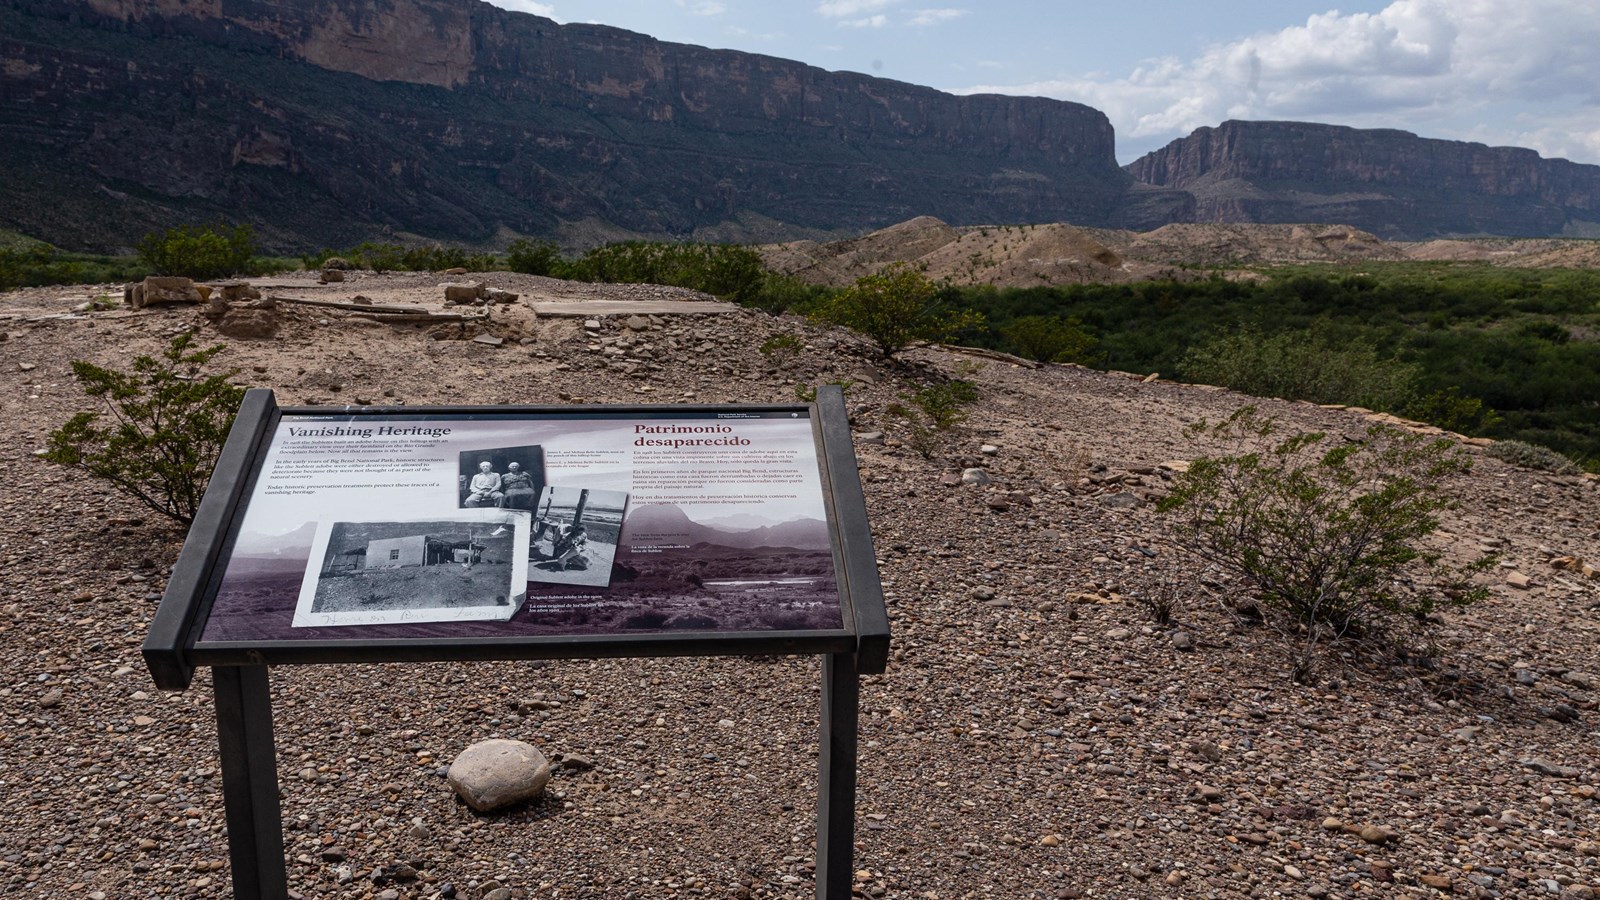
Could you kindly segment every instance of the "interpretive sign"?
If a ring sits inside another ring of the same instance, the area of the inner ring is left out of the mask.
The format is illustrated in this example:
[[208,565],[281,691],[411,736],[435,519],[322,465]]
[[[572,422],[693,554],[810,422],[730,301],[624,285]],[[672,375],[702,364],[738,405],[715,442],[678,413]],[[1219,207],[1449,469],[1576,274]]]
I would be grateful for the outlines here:
[[884,671],[889,631],[839,389],[826,388],[815,405],[324,408],[277,408],[269,391],[248,391],[144,647],[145,656],[159,687],[184,690],[198,664],[214,667],[237,897],[277,897],[283,876],[266,664],[670,655],[726,655],[769,652],[824,654],[818,896],[849,896],[858,673]]
[[284,414],[274,428],[199,642],[204,645],[262,641],[499,636],[617,635],[837,630],[844,628],[817,443],[809,410],[595,410],[507,413]]

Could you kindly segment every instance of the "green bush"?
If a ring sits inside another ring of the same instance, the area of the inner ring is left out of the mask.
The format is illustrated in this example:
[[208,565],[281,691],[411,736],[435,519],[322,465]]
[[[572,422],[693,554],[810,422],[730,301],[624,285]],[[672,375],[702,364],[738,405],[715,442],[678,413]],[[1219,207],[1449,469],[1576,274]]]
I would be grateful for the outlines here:
[[964,329],[982,327],[983,315],[972,311],[951,309],[947,296],[922,272],[906,264],[895,263],[874,274],[861,277],[854,284],[835,295],[818,311],[819,318],[859,332],[873,341],[886,356],[892,356],[916,341],[948,341]]
[[474,253],[460,247],[438,245],[408,247],[394,243],[365,242],[340,252],[325,248],[318,252],[303,255],[301,259],[307,269],[321,269],[327,259],[334,257],[343,259],[355,268],[381,273],[396,271],[423,272],[436,272],[452,268],[463,268],[473,271],[491,271],[500,267],[500,260],[492,253]]
[[558,277],[565,264],[559,249],[554,243],[547,241],[530,241],[526,239],[518,239],[508,246],[506,256],[506,267],[515,272],[539,276]]
[[1055,363],[1071,362],[1094,366],[1103,358],[1094,352],[1098,341],[1085,330],[1078,319],[1039,315],[1016,318],[1001,328],[1001,332],[1020,356],[1042,362]]
[[766,272],[757,253],[748,247],[723,244],[630,242],[607,245],[591,250],[569,264],[566,277],[579,281],[618,283],[643,283],[684,287],[742,304],[751,303],[759,297],[766,281]]
[[763,356],[776,367],[782,368],[799,355],[804,350],[804,341],[791,334],[779,334],[770,338],[761,344],[758,349]]
[[192,523],[211,472],[245,391],[228,382],[234,371],[201,375],[202,369],[223,347],[189,351],[192,334],[186,333],[174,339],[159,358],[143,355],[134,358],[132,372],[121,372],[82,361],[71,362],[73,373],[87,395],[102,400],[105,413],[79,413],[50,435],[46,460],[76,468],[108,481],[152,509],[187,526]]
[[1570,459],[1551,449],[1517,440],[1501,440],[1493,443],[1485,449],[1486,454],[1518,466],[1565,475],[1580,474],[1583,470]]
[[1373,344],[1357,339],[1344,339],[1323,328],[1265,334],[1254,328],[1246,327],[1216,336],[1189,351],[1180,366],[1187,380],[1222,385],[1254,396],[1351,404],[1387,411],[1402,409],[1413,395],[1417,374],[1415,367],[1381,356]]
[[1315,668],[1315,651],[1320,645],[1345,639],[1395,637],[1397,620],[1413,627],[1438,607],[1469,604],[1486,596],[1485,588],[1469,586],[1466,578],[1483,565],[1451,570],[1421,542],[1439,527],[1438,513],[1456,506],[1444,491],[1446,480],[1470,469],[1470,460],[1450,440],[1427,438],[1382,425],[1369,428],[1365,440],[1355,444],[1317,432],[1277,437],[1275,423],[1247,406],[1216,426],[1197,425],[1192,435],[1208,434],[1231,449],[1229,455],[1197,458],[1158,508],[1176,515],[1178,533],[1194,551],[1234,572],[1255,590],[1260,609],[1281,622],[1300,648],[1295,675],[1308,679]]
[[1458,387],[1453,386],[1444,390],[1435,391],[1423,396],[1413,398],[1402,409],[1404,415],[1415,420],[1432,424],[1456,433],[1472,435],[1481,434],[1494,428],[1501,422],[1501,417],[1478,398],[1463,395]]
[[183,226],[146,234],[136,246],[139,260],[158,275],[183,276],[199,280],[217,278],[250,272],[255,249],[253,229],[248,225],[228,226],[220,224],[211,227]]
[[974,385],[964,380],[954,380],[925,387],[910,395],[902,395],[901,401],[889,404],[885,411],[891,416],[905,421],[907,428],[907,444],[923,458],[931,458],[941,447],[945,434],[966,421],[970,407],[980,398]]

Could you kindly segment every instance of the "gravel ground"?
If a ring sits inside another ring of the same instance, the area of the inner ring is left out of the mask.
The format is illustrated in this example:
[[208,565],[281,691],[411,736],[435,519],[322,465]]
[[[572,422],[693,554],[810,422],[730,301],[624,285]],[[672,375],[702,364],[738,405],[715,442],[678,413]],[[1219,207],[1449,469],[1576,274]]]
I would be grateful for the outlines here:
[[[923,349],[891,369],[853,335],[756,313],[604,321],[592,337],[579,319],[539,319],[517,306],[480,329],[391,327],[325,310],[287,309],[278,339],[232,341],[220,360],[289,403],[768,402],[793,400],[797,386],[845,380],[856,433],[887,431],[888,442],[857,444],[894,630],[891,668],[863,684],[857,875],[860,894],[876,898],[1595,896],[1600,889],[1596,687],[1600,687],[1600,583],[1551,567],[1564,554],[1600,563],[1600,491],[1595,480],[1521,470],[1486,457],[1455,486],[1466,504],[1444,524],[1454,552],[1498,551],[1490,601],[1440,623],[1435,673],[1327,667],[1314,687],[1294,683],[1280,643],[1220,611],[1228,583],[1176,551],[1150,501],[1166,489],[1161,463],[1196,455],[1181,428],[1247,402],[1232,392]],[[303,897],[810,897],[819,665],[815,658],[721,658],[275,668],[272,678],[290,888]],[[216,337],[191,308],[50,317],[107,289],[89,286],[0,294],[0,545],[10,562],[0,573],[0,783],[9,806],[0,839],[0,890],[17,897],[229,897],[227,849],[208,676],[180,695],[156,692],[137,652],[183,536],[99,483],[35,458],[49,431],[89,404],[70,379],[69,359],[121,365],[188,327]],[[495,736],[529,740],[564,760],[545,800],[505,814],[472,814],[446,787],[443,767],[468,743]],[[931,462],[900,445],[901,426],[883,411],[920,372],[968,375],[982,392],[967,429]],[[671,289],[572,287],[541,279],[495,284],[545,299],[704,298]],[[367,276],[317,296],[426,301],[440,278]],[[1361,413],[1263,400],[1263,409],[1294,425],[1357,433]],[[1187,599],[1172,628],[1157,628],[1136,601],[1166,582]],[[807,348],[777,368],[755,349],[778,332],[799,336]],[[961,468],[982,463],[994,479],[987,487],[944,483]],[[459,339],[486,331],[508,339],[498,348]]]

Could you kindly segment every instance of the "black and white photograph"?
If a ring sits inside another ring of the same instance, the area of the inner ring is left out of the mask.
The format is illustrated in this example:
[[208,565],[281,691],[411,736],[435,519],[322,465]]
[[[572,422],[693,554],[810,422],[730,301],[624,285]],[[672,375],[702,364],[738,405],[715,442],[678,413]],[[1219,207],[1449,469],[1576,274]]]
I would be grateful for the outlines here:
[[532,511],[545,485],[544,449],[537,445],[524,446],[460,451],[459,456],[459,472],[457,477],[458,505],[462,508],[499,508]]
[[551,485],[541,493],[534,513],[529,546],[529,581],[589,587],[604,587],[609,585],[628,496],[627,492]]
[[295,627],[473,620],[509,620],[526,600],[529,514],[504,508],[460,511],[426,519],[376,522],[321,522],[310,558],[318,565],[306,571],[293,623]]

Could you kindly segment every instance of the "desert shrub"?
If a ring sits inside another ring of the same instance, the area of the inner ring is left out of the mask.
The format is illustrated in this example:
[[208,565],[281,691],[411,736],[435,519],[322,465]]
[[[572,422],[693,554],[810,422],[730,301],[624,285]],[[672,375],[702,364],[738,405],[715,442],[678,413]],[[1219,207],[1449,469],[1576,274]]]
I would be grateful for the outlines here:
[[43,243],[31,243],[24,246],[0,248],[0,290],[25,286],[70,283],[82,280],[81,266],[62,258],[55,248]]
[[789,312],[809,314],[826,303],[836,291],[829,287],[807,283],[798,278],[768,270],[764,272],[759,289],[752,295],[738,301],[742,305],[775,314]]
[[103,401],[104,411],[78,413],[50,435],[46,460],[74,467],[106,480],[152,509],[187,526],[191,523],[244,391],[228,381],[233,371],[202,375],[203,368],[223,349],[222,345],[191,351],[192,334],[186,332],[173,340],[158,358],[142,354],[134,359],[131,372],[123,372],[80,361],[71,362],[73,373],[87,395]]
[[974,385],[964,380],[953,380],[923,388],[910,397],[910,401],[926,416],[934,428],[941,430],[949,430],[965,421],[969,407],[980,398]]
[[1468,585],[1468,576],[1482,565],[1452,570],[1421,542],[1439,527],[1439,513],[1456,505],[1443,490],[1447,479],[1470,468],[1470,460],[1448,439],[1431,439],[1382,425],[1370,427],[1363,442],[1350,442],[1315,431],[1278,437],[1276,423],[1247,406],[1216,426],[1197,425],[1194,435],[1206,432],[1230,448],[1229,455],[1197,458],[1158,507],[1177,516],[1177,532],[1193,551],[1239,576],[1257,592],[1260,609],[1281,624],[1299,649],[1295,664],[1296,678],[1308,679],[1314,671],[1318,646],[1347,639],[1399,638],[1395,622],[1418,623],[1437,608],[1463,605],[1483,598],[1486,590]]
[[1097,340],[1085,330],[1077,319],[1042,315],[1033,315],[1014,319],[1001,328],[1001,333],[1020,356],[1042,362],[1073,362],[1088,365],[1098,364],[1102,358],[1095,351]]
[[907,444],[923,458],[930,458],[940,449],[948,432],[956,428],[966,420],[969,408],[980,398],[976,389],[969,381],[954,380],[925,387],[909,395],[903,395],[900,401],[889,404],[885,411],[891,416],[903,420],[907,428]]
[[861,277],[851,286],[833,296],[817,311],[820,318],[859,332],[873,341],[886,356],[892,356],[916,341],[947,341],[965,329],[982,327],[983,316],[973,311],[952,309],[949,297],[922,272],[906,264],[895,263],[874,274]]
[[804,342],[794,335],[788,334],[780,334],[772,337],[762,343],[758,349],[765,358],[776,367],[781,368],[797,357],[804,348]]
[[1495,442],[1485,449],[1486,454],[1517,466],[1551,472],[1557,474],[1580,474],[1583,470],[1570,459],[1551,449],[1517,440],[1501,440]]
[[530,241],[526,239],[519,239],[508,245],[505,262],[507,267],[514,272],[542,276],[556,276],[565,263],[559,249],[554,243],[546,241]]
[[250,272],[255,249],[254,232],[249,225],[228,226],[219,224],[211,227],[181,226],[147,234],[137,243],[137,253],[141,262],[158,275],[183,276],[195,279],[209,279]]
[[1218,335],[1191,349],[1180,364],[1187,379],[1221,385],[1256,396],[1352,404],[1383,410],[1399,410],[1410,400],[1417,375],[1414,367],[1381,356],[1373,344],[1359,340],[1343,340],[1320,328],[1265,334],[1256,329],[1247,327]]
[[1497,426],[1502,418],[1479,398],[1464,395],[1458,387],[1453,386],[1446,389],[1432,392],[1412,399],[1403,407],[1403,413],[1410,418],[1435,425],[1448,430],[1463,434],[1480,434]]
[[767,279],[759,255],[751,248],[728,244],[660,243],[631,241],[607,245],[591,250],[569,264],[566,277],[576,280],[592,282],[661,284],[698,290],[733,302],[744,303],[756,300]]
[[351,267],[381,273],[400,271],[435,272],[457,267],[477,271],[490,271],[500,267],[500,260],[493,254],[472,252],[464,248],[439,244],[409,247],[395,243],[364,242],[354,247],[340,251],[326,249],[301,256],[307,269],[322,268],[325,261],[332,257],[347,261]]

